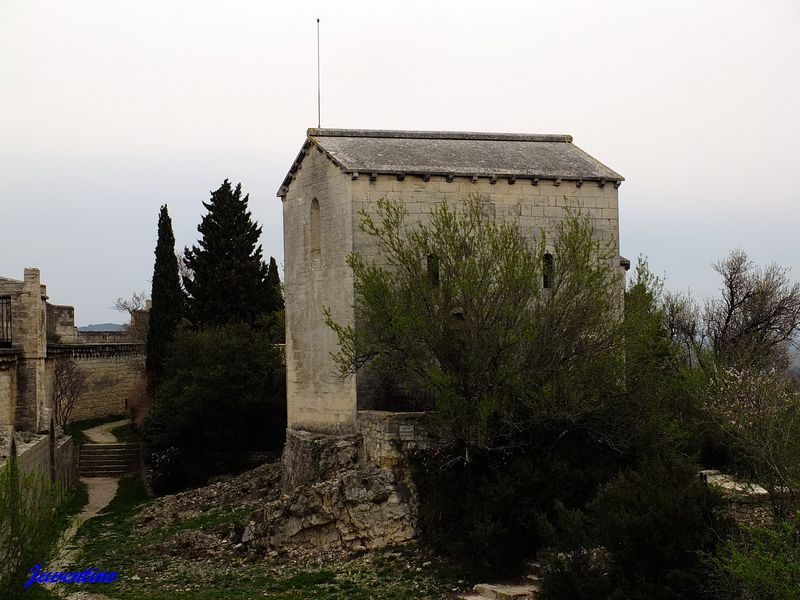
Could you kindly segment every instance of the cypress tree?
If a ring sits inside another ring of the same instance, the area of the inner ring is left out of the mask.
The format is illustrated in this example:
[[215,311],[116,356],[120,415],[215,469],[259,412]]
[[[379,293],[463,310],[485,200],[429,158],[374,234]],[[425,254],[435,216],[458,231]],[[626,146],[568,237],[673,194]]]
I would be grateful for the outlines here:
[[192,276],[184,278],[184,285],[188,294],[188,316],[195,326],[222,325],[235,322],[253,324],[262,316],[274,311],[274,294],[268,282],[269,270],[263,259],[261,246],[258,242],[262,229],[254,222],[248,209],[249,194],[242,197],[241,183],[233,189],[227,178],[218,190],[212,192],[210,202],[202,204],[208,210],[197,230],[202,236],[197,245],[185,251],[185,263]]
[[163,374],[164,364],[171,343],[178,325],[182,319],[184,307],[184,296],[180,286],[177,258],[174,249],[175,243],[171,220],[166,204],[160,210],[158,225],[158,237],[155,252],[155,261],[153,274],[147,343],[146,367],[148,375],[148,386],[151,391]]
[[276,312],[284,309],[284,302],[279,273],[277,264],[274,258],[270,256],[267,278],[267,286],[270,291],[270,312]]

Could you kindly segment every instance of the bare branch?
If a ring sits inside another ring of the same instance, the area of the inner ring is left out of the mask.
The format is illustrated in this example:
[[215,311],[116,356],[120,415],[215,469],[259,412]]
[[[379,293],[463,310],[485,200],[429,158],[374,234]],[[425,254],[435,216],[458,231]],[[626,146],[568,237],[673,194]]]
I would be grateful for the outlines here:
[[56,424],[64,428],[69,420],[71,414],[78,399],[88,388],[86,374],[71,357],[59,356],[55,359],[54,371],[53,408]]

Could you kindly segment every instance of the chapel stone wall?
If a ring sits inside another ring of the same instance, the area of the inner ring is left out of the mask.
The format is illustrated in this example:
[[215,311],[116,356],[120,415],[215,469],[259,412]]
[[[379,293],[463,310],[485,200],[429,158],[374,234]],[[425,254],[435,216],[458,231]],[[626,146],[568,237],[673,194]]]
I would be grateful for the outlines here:
[[330,308],[332,317],[339,323],[353,324],[353,276],[345,261],[352,248],[353,215],[351,206],[350,179],[324,156],[312,147],[283,202],[285,258],[286,338],[288,414],[289,429],[326,433],[354,433],[356,425],[356,407],[355,384],[353,378],[340,379],[330,353],[338,351],[337,336],[324,324],[323,306]]

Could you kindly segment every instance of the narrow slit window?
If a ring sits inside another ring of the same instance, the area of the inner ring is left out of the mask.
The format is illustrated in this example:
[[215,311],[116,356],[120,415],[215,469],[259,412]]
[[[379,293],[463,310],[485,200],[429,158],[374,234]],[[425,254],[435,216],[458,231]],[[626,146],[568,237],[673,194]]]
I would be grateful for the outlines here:
[[310,229],[311,253],[312,257],[318,257],[321,252],[320,210],[318,198],[314,198],[311,203],[310,214]]
[[553,255],[549,253],[545,253],[543,260],[543,289],[551,289],[553,281],[554,266],[554,262]]

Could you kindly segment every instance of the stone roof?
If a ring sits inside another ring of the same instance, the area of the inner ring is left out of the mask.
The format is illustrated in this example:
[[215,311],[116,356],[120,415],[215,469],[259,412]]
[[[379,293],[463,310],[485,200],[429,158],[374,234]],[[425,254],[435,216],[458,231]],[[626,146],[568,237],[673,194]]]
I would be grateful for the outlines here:
[[307,139],[278,193],[282,197],[310,147],[315,146],[345,173],[450,176],[579,180],[621,182],[624,178],[573,144],[571,135],[508,134],[498,133],[323,129],[312,128],[307,131]]

